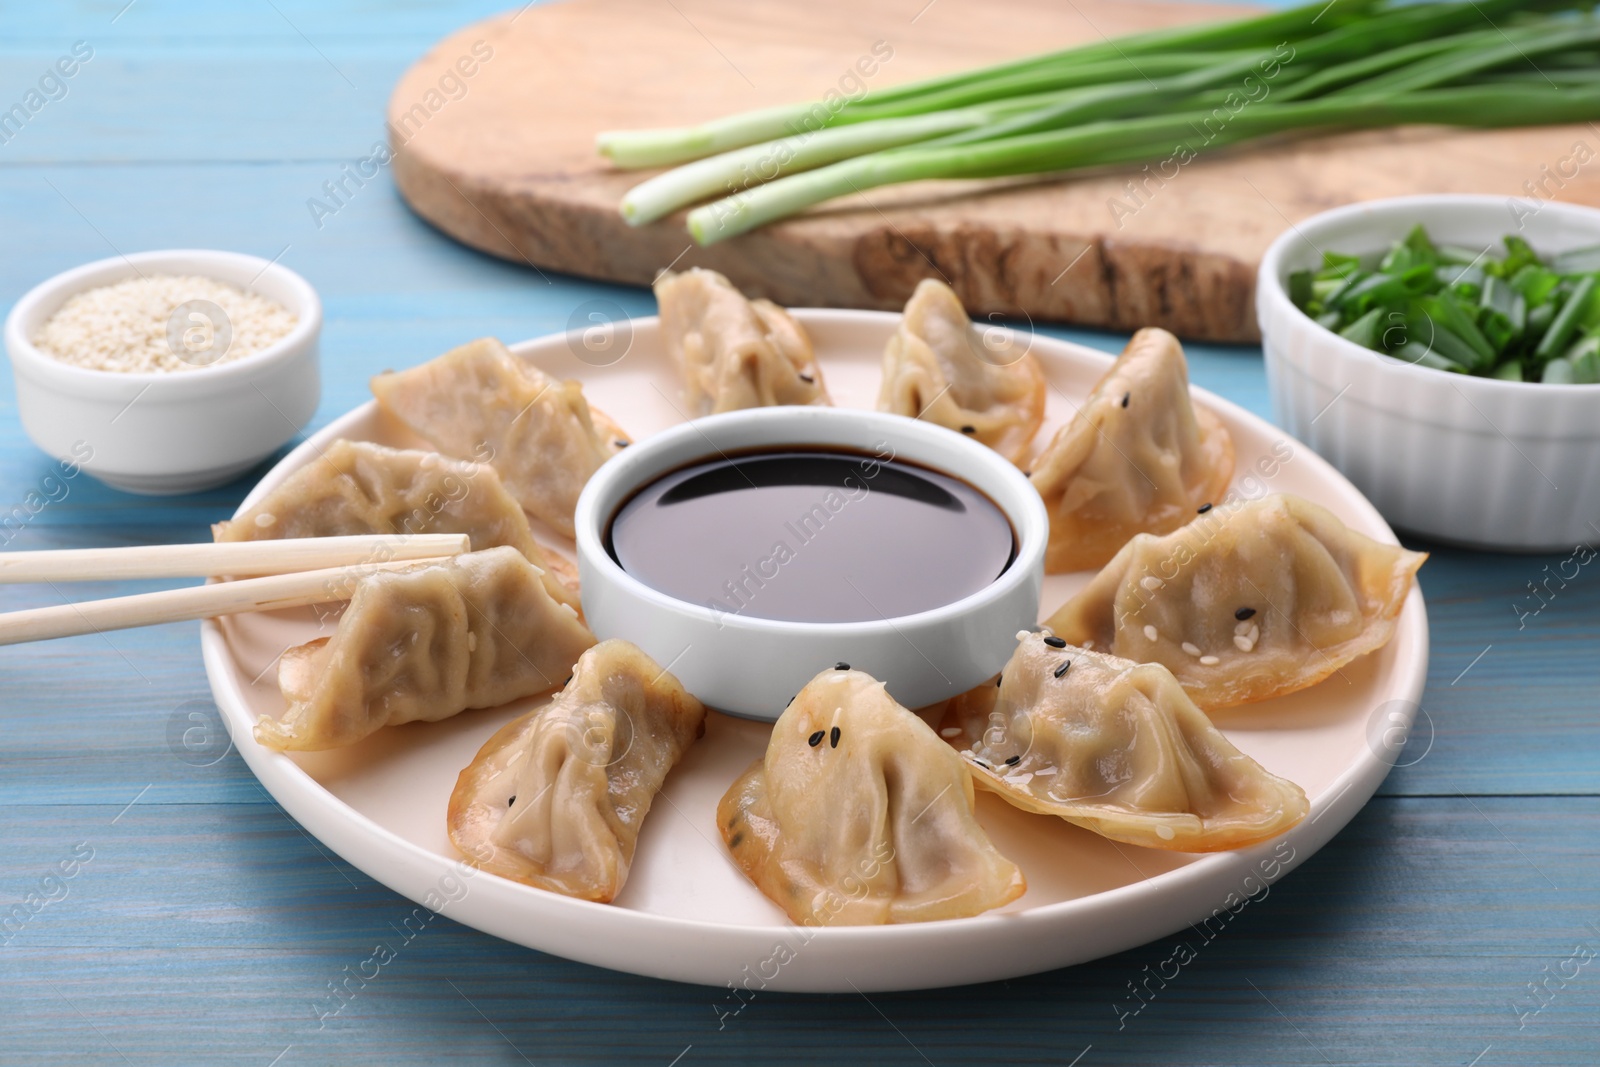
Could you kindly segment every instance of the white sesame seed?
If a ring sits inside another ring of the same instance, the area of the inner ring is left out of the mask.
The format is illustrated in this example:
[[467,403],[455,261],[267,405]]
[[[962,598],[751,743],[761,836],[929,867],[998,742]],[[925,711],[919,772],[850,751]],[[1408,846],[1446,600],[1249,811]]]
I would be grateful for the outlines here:
[[1248,621],[1241,621],[1236,624],[1234,632],[1237,635],[1242,635],[1247,633],[1251,625]]
[[1233,642],[1236,647],[1245,652],[1253,651],[1254,643],[1245,636],[1239,635],[1234,635]]
[[1162,824],[1157,824],[1155,828],[1158,838],[1169,841],[1175,839],[1175,833],[1173,829],[1166,825]]
[[1015,639],[1020,642],[1026,639],[1031,632],[1027,630],[1020,630],[1016,632]]
[[257,527],[265,529],[276,524],[276,517],[270,513],[262,513],[256,517],[255,522]]
[[[162,274],[132,278],[77,293],[63,303],[31,340],[44,352],[61,362],[97,370],[126,373],[163,371],[181,372],[242,358],[264,350],[288,335],[298,322],[296,316],[275,301],[213,278]],[[220,309],[226,323],[211,322],[211,314],[192,311],[186,320],[169,327],[169,321],[181,306],[199,300]],[[213,355],[209,347],[222,344],[222,326],[226,325],[226,347]],[[180,336],[180,353],[169,337]]]
[[960,736],[964,731],[958,727],[948,727],[940,730],[941,737],[950,738]]
[[1159,636],[1157,629],[1153,625],[1147,624],[1143,627],[1144,636],[1149,640],[1154,641],[1158,640]]
[[1207,666],[1214,666],[1220,663],[1220,659],[1214,655],[1206,655],[1199,658],[1199,664]]
[[1164,584],[1161,580],[1153,576],[1147,576],[1142,578],[1140,583],[1143,588],[1154,591],[1162,588]]
[[1201,653],[1199,648],[1190,642],[1184,642],[1181,646],[1182,650],[1192,656],[1198,657]]
[[1250,629],[1246,635],[1253,645],[1259,641],[1260,633],[1258,625],[1252,625]]

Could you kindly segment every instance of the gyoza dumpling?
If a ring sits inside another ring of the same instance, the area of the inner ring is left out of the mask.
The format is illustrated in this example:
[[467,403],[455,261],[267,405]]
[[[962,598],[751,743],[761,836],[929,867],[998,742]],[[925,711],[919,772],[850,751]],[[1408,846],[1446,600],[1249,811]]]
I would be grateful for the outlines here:
[[513,548],[503,547],[403,570],[377,572],[361,580],[333,635],[289,650],[282,657],[278,680],[288,707],[281,717],[262,716],[254,729],[257,741],[277,750],[319,750],[349,745],[388,725],[446,719],[468,709],[492,707],[561,686],[573,664],[595,639],[570,607],[551,598],[538,569]]
[[526,510],[569,538],[574,535],[573,514],[577,498],[593,471],[628,443],[628,437],[604,414],[588,407],[579,382],[556,380],[528,362],[517,357],[495,338],[483,338],[462,346],[412,370],[378,375],[370,385],[381,407],[449,456],[486,463],[498,472],[506,489]]
[[[495,470],[485,465],[446,458],[438,453],[388,448],[370,443],[339,439],[238,518],[212,526],[216,542],[233,542],[360,535],[462,533],[469,535],[474,551],[509,545],[545,572],[543,580],[552,597],[577,609],[580,600],[562,578],[577,579],[563,559],[548,557],[534,540],[525,512],[504,488]],[[568,570],[558,578],[555,566]]]
[[877,410],[921,419],[971,436],[1015,462],[1021,462],[1044,417],[1046,382],[1036,357],[1011,338],[992,348],[988,337],[973,326],[959,298],[949,286],[932,278],[920,282],[904,309],[902,320],[885,351]]
[[1112,839],[1152,848],[1197,852],[1239,848],[1276,836],[1302,820],[1310,809],[1304,792],[1238,751],[1194,704],[1170,672],[1156,664],[1138,664],[1109,655],[1058,644],[1042,633],[1027,634],[1003,669],[998,687],[988,683],[951,701],[940,734],[959,728],[960,735],[946,738],[976,766],[976,782],[1024,810],[1057,816]]
[[1200,506],[1218,501],[1232,477],[1234,450],[1228,431],[1215,416],[1191,403],[1185,358],[1177,338],[1162,329],[1146,328],[1137,332],[1070,422],[1062,428],[1034,463],[1031,480],[1044,499],[1051,519],[1045,569],[1057,573],[1101,566],[1137,533],[1167,533],[1192,519]]
[[547,705],[520,717],[496,733],[461,774],[449,803],[448,824],[451,841],[475,866],[514,880],[581,899],[609,902],[621,891],[631,864],[641,826],[668,772],[704,730],[705,708],[644,652],[622,640],[607,640],[582,654],[566,687]]
[[659,307],[661,334],[670,358],[679,366],[685,381],[684,395],[690,417],[763,406],[830,404],[808,335],[786,310],[764,299],[749,300],[722,275],[709,269],[695,268],[681,273],[666,272],[653,284]]
[[1211,709],[1266,699],[1309,687],[1358,657],[1388,642],[1415,575],[1427,556],[1356,534],[1325,509],[1295,496],[1272,495],[1256,501],[1216,508],[1166,537],[1138,535],[1077,595],[1048,620],[1049,629],[1069,643],[1167,667],[1202,708]]
[[1016,899],[1027,888],[1021,870],[997,851],[975,819],[972,778],[962,760],[918,717],[895,702],[872,676],[843,667],[821,673],[806,685],[776,722],[766,754],[732,785],[718,807],[719,827],[736,863],[765,894],[803,925],[852,925],[900,923],[973,916]]

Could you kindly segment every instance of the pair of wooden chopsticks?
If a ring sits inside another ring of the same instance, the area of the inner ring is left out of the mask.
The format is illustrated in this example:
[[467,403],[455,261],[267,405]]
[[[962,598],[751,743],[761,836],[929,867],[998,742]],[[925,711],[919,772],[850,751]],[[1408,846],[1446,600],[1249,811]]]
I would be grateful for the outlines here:
[[46,583],[147,578],[243,578],[195,587],[0,614],[0,646],[238,613],[275,610],[350,599],[359,580],[377,571],[407,568],[421,561],[448,558],[471,551],[468,535],[382,535],[229,543],[204,543],[124,548],[0,553],[0,584]]

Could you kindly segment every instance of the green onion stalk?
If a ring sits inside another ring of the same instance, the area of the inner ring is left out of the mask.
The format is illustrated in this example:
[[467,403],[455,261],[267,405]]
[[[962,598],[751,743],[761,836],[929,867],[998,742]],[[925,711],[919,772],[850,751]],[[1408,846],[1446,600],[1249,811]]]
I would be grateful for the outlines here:
[[861,99],[770,107],[685,128],[604,133],[599,150],[621,168],[678,165],[629,190],[620,206],[625,220],[638,226],[710,199],[687,215],[689,231],[701,244],[719,241],[840,196],[907,181],[1048,174],[1192,155],[1261,137],[1423,123],[1477,128],[1600,120],[1600,23],[1583,12],[1592,4],[1541,0],[1479,0],[1397,3],[1386,0],[1323,1],[1251,19],[1141,34],[877,91]]

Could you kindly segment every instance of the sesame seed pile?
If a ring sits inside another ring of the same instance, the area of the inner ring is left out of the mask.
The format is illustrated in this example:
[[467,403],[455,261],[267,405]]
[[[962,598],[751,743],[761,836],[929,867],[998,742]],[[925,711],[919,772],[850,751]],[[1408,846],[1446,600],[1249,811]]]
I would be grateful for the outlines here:
[[[31,340],[41,351],[64,363],[95,370],[124,373],[181,372],[233,361],[259,352],[285,337],[296,325],[297,317],[274,301],[209,277],[150,274],[77,293],[64,303]],[[191,301],[207,301],[221,309],[232,337],[221,354],[207,351],[219,331],[204,314],[189,315],[176,327],[193,355],[185,359],[169,340],[169,321],[179,306]]]

